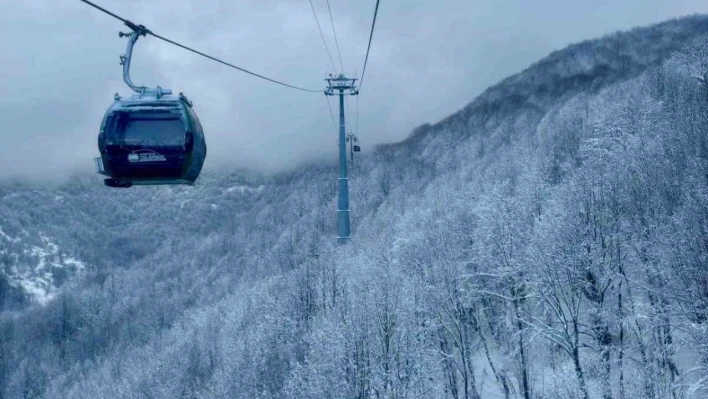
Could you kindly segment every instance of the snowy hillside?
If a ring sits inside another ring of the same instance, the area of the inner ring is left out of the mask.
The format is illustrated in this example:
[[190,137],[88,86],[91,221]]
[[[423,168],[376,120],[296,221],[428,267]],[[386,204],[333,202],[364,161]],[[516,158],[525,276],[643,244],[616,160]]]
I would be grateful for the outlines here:
[[23,248],[20,253],[13,251],[11,247],[17,247],[23,240],[19,237],[10,237],[0,229],[0,238],[5,239],[5,248],[0,250],[5,268],[5,276],[9,287],[17,289],[28,295],[30,299],[40,304],[45,304],[55,296],[57,291],[67,279],[75,278],[86,267],[83,262],[63,253],[47,236],[40,235],[40,246],[33,246],[29,249]]
[[2,273],[0,273],[0,309],[18,309],[31,303],[45,304],[59,292],[65,283],[79,277],[87,265],[70,251],[59,246],[52,237],[46,234],[45,227],[32,216],[35,211],[31,209],[32,205],[65,207],[64,197],[60,195],[29,190],[24,192],[1,192],[0,203],[0,262],[2,262]]
[[417,128],[408,139],[361,156],[351,169],[352,242],[343,248],[335,244],[336,166],[315,164],[275,176],[205,173],[194,187],[107,189],[97,176],[77,177],[59,189],[35,191],[18,187],[2,189],[0,248],[5,260],[0,287],[15,299],[0,314],[0,398],[429,398],[433,399],[548,398],[702,398],[708,396],[708,89],[690,75],[708,64],[708,17],[694,16],[574,45],[557,52],[496,85],[442,122]]

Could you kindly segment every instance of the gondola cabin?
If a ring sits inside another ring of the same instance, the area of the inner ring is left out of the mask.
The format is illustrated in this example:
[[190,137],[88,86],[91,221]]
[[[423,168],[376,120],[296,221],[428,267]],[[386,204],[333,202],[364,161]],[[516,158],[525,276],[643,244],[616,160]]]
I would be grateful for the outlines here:
[[123,68],[123,81],[136,93],[128,99],[115,95],[113,104],[109,108],[102,121],[98,138],[98,148],[101,156],[94,159],[98,173],[108,176],[103,183],[110,187],[130,187],[134,185],[193,184],[201,171],[206,155],[206,146],[203,129],[192,107],[192,103],[181,93],[177,96],[173,96],[171,91],[160,87],[152,88],[134,85],[129,74],[133,47],[137,40],[149,32],[144,26],[125,21],[126,25],[133,30],[129,33],[119,33],[119,37],[128,37],[128,42],[125,55],[120,57]]
[[162,95],[158,93],[139,93],[126,100],[116,95],[114,103],[110,106],[103,119],[98,137],[98,146],[101,156],[95,159],[98,172],[109,177],[103,182],[109,187],[130,187],[134,185],[191,184],[198,178],[206,156],[206,146],[203,129],[196,115],[192,109],[192,103],[184,96]]

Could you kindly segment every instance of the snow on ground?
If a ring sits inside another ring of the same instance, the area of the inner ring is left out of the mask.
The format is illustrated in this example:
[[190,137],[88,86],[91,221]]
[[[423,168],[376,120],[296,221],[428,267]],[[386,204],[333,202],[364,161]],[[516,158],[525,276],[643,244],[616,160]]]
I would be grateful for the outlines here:
[[2,237],[11,242],[16,243],[20,241],[20,238],[18,237],[13,238],[8,235],[3,231],[2,227],[0,227],[0,237]]
[[85,269],[86,265],[84,262],[76,258],[71,257],[67,257],[65,258],[64,259],[64,265],[73,265],[76,269],[78,271]]
[[260,185],[256,187],[253,187],[245,185],[238,185],[230,187],[224,191],[227,193],[238,192],[238,193],[251,192],[257,192],[262,190],[264,186]]
[[19,287],[35,301],[41,305],[44,305],[50,301],[56,294],[54,291],[52,284],[52,276],[46,274],[39,276],[31,276],[30,273],[18,273],[16,266],[13,270],[17,272],[14,276],[10,276],[10,286]]
[[[53,242],[45,234],[40,234],[41,245],[23,249],[22,255],[12,254],[14,265],[9,269],[8,279],[11,286],[22,289],[32,300],[41,305],[45,304],[55,297],[59,288],[55,276],[56,271],[60,269],[66,269],[67,274],[71,277],[80,273],[87,267],[84,262],[61,251],[58,245]],[[20,239],[12,239],[0,229],[0,237],[17,244]],[[2,249],[3,253],[8,253],[7,249]]]

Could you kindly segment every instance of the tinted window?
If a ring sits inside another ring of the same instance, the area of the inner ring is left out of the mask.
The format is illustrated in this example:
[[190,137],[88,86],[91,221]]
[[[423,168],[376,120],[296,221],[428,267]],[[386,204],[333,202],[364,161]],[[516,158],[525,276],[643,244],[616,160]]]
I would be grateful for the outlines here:
[[126,144],[132,145],[180,146],[184,145],[185,137],[185,129],[179,119],[133,119],[128,121],[125,130],[124,139]]

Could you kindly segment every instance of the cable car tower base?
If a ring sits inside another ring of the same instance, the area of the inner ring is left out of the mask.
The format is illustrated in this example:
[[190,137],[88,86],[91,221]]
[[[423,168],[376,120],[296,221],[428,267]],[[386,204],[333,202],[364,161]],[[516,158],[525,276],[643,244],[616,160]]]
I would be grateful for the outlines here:
[[351,236],[350,229],[350,220],[349,197],[348,183],[347,156],[345,130],[344,95],[358,95],[358,91],[355,86],[356,78],[347,78],[342,73],[336,77],[332,77],[325,79],[329,85],[324,92],[326,96],[339,96],[339,166],[338,189],[337,226],[338,229],[337,240],[339,244],[346,244],[349,240]]

